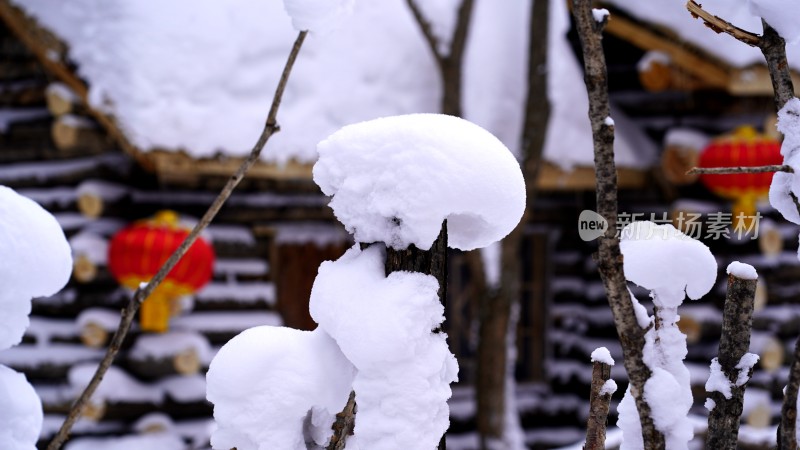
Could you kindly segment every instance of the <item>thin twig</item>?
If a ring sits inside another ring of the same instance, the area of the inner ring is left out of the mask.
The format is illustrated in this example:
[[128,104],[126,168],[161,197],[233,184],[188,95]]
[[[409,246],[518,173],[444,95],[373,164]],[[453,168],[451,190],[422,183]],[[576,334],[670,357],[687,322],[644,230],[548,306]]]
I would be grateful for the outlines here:
[[298,34],[288,57],[275,92],[263,131],[246,159],[228,181],[220,193],[198,223],[175,252],[169,258],[149,283],[138,288],[124,310],[118,327],[106,352],[90,382],[72,407],[64,423],[48,446],[46,450],[58,450],[68,438],[71,428],[80,416],[84,407],[100,383],[117,354],[129,330],[134,317],[142,302],[149,296],[181,259],[200,234],[210,223],[249,169],[259,158],[261,152],[270,137],[279,130],[276,119],[281,100],[293,66],[307,33],[303,31]]
[[705,168],[695,167],[686,172],[686,175],[703,174],[733,174],[752,173],[775,172],[781,172],[794,173],[792,167],[787,165],[768,165],[766,166],[742,167],[729,167]]
[[591,0],[572,0],[572,7],[584,57],[585,79],[589,100],[589,116],[592,127],[596,181],[597,212],[608,221],[607,233],[599,239],[598,258],[598,269],[604,284],[623,352],[624,364],[630,380],[630,392],[634,399],[640,420],[644,445],[647,450],[664,449],[664,437],[655,427],[650,407],[643,397],[645,383],[651,376],[650,369],[643,363],[644,330],[638,325],[623,269],[622,256],[616,232],[616,219],[618,211],[617,196],[617,179],[613,145],[614,139],[614,128],[608,120],[610,112],[607,78],[607,69],[601,42],[602,30],[607,18],[599,23],[593,18]]
[[693,0],[689,0],[686,5],[687,8],[693,17],[699,18],[703,20],[705,25],[717,33],[725,33],[748,45],[755,47],[759,47],[761,42],[761,37],[755,34],[740,28],[721,18],[706,11],[697,3]]

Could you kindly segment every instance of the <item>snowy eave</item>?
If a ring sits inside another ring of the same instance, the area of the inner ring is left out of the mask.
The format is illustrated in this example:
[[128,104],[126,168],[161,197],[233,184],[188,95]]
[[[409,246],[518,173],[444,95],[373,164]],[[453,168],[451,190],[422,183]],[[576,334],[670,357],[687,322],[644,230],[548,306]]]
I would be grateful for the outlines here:
[[[272,89],[295,34],[279,2],[244,0],[246,11],[234,8],[230,19],[220,24],[207,17],[223,4],[206,1],[192,20],[210,21],[208,26],[248,29],[231,37],[232,44],[202,41],[214,33],[202,27],[189,27],[179,19],[161,20],[144,13],[138,3],[105,3],[89,0],[54,4],[46,0],[0,0],[0,17],[37,56],[41,63],[87,104],[91,115],[141,164],[169,182],[188,184],[229,176],[258,137],[272,94]],[[438,73],[404,1],[392,0],[378,3],[359,2],[354,21],[339,36],[309,37],[295,68],[278,119],[283,131],[272,139],[248,178],[309,181],[317,142],[343,125],[383,116],[438,110]],[[516,93],[523,90],[526,47],[524,43],[524,4],[499,9],[479,5],[473,29],[474,36],[498,35],[471,46],[466,62],[468,71],[488,67],[488,58],[505,57],[493,62],[504,69],[477,78],[464,94],[466,118],[491,131],[513,151],[517,147],[522,119],[522,100]],[[582,80],[579,64],[571,57],[568,65],[561,64],[552,71],[570,76],[552,76],[550,91],[554,107],[543,157],[546,161],[539,184],[542,189],[593,189],[591,135],[588,120],[561,91],[576,91],[565,84],[567,80]],[[638,128],[615,111],[618,134],[617,162],[623,186],[638,187],[644,182],[643,172],[655,162],[655,145],[642,141]],[[187,70],[202,63],[166,49],[156,60],[145,47],[178,39],[190,50],[201,44],[205,60],[218,59],[242,70],[213,72],[198,79]],[[554,24],[553,46],[566,48],[567,8],[557,8],[551,19]],[[120,17],[143,17],[156,38],[130,32],[136,23],[116,24]],[[364,33],[375,38],[374,45],[362,46]],[[193,82],[200,86],[186,93],[181,86]],[[251,17],[269,16],[269,27]],[[385,47],[395,45],[392,58],[386,58]],[[404,96],[382,96],[386,92],[407,92]],[[231,57],[229,48],[213,49],[217,46],[236,45]],[[175,69],[173,59],[181,59],[183,64]],[[259,67],[249,74],[250,65]],[[342,63],[342,54],[351,59]]]
[[[659,3],[658,7],[636,0],[602,0],[601,4],[612,10],[606,31],[645,50],[665,55],[671,64],[695,79],[696,87],[722,89],[733,95],[773,95],[771,82],[761,51],[740,42],[724,33],[717,34],[705,26],[702,20],[693,18],[685,6],[685,2],[672,0]],[[703,1],[703,8],[755,34],[761,34],[761,24],[747,11],[742,9],[743,2],[724,2],[720,0]],[[795,83],[800,89],[800,73],[800,45],[787,45],[787,55]]]

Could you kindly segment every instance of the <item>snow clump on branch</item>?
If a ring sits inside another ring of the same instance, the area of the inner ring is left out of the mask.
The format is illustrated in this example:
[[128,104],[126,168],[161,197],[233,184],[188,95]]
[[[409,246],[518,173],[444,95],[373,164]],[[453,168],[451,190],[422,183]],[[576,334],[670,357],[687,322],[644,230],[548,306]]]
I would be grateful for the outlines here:
[[318,144],[319,159],[313,171],[315,181],[326,195],[333,196],[330,204],[336,216],[355,237],[357,242],[383,242],[394,249],[405,249],[411,244],[422,250],[428,250],[441,230],[443,220],[447,220],[449,247],[466,250],[484,247],[503,238],[517,225],[525,209],[525,187],[519,164],[507,148],[494,136],[480,127],[460,118],[437,114],[411,114],[378,119],[344,127]]
[[386,277],[384,263],[385,256],[381,246],[372,246],[363,251],[356,245],[337,261],[322,263],[312,291],[310,309],[312,316],[336,341],[344,354],[358,369],[353,385],[356,394],[358,410],[354,433],[356,441],[348,441],[348,449],[357,442],[362,449],[391,450],[398,448],[428,450],[435,447],[449,426],[449,411],[447,400],[451,395],[450,383],[457,380],[458,365],[447,346],[445,334],[431,332],[444,321],[444,308],[437,297],[438,283],[434,276],[413,272],[393,272]]
[[214,417],[218,427],[211,436],[211,445],[216,449],[260,450],[266,449],[306,450],[306,440],[324,446],[330,438],[335,414],[345,406],[351,389],[354,370],[330,336],[319,328],[311,332],[282,327],[260,326],[246,330],[224,345],[212,361],[207,374],[207,397],[214,405]]
[[[686,337],[677,327],[678,316],[677,310],[686,296],[695,300],[706,294],[714,285],[717,272],[717,262],[705,244],[690,238],[669,224],[657,225],[648,221],[631,223],[623,229],[620,247],[624,257],[623,265],[626,278],[636,284],[650,290],[655,308],[654,326],[646,331],[643,361],[653,373],[644,386],[644,398],[651,409],[651,416],[658,431],[664,434],[667,448],[677,450],[686,449],[693,435],[693,427],[688,415],[692,400],[689,372],[683,363],[687,353]],[[622,450],[643,449],[640,420],[629,388],[619,406],[619,425],[623,432]]]
[[308,31],[324,33],[331,31],[336,28],[341,21],[352,13],[355,2],[355,0],[284,0],[284,7],[286,11],[292,19],[292,25],[299,31]]
[[[68,281],[72,270],[71,250],[62,230],[53,216],[33,201],[18,194],[9,188],[0,185],[0,253],[3,257],[0,263],[0,352],[20,342],[28,325],[32,297],[56,294]],[[41,402],[34,390],[23,375],[5,366],[0,365],[0,420],[0,441],[9,448],[25,450],[34,450],[42,427],[43,417]]]

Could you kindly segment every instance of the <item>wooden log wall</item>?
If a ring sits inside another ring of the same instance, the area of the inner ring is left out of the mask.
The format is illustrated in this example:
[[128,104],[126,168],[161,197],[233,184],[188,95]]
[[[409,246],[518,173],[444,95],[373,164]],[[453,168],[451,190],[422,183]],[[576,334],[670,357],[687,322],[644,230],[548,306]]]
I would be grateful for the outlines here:
[[[163,209],[171,209],[186,217],[199,217],[218,193],[216,189],[163,184],[128,155],[121,151],[64,86],[52,82],[30,53],[0,25],[0,185],[8,186],[33,199],[55,215],[73,248],[74,268],[72,279],[62,291],[50,297],[33,299],[31,324],[20,346],[0,353],[0,363],[26,374],[42,399],[46,418],[41,444],[56,431],[55,427],[78,393],[80,379],[102,358],[104,347],[118,324],[118,313],[131,295],[112,278],[107,266],[107,246],[114,233],[126,225]],[[286,296],[305,301],[306,316],[308,295],[319,261],[336,258],[347,246],[346,238],[332,243],[321,251],[301,239],[276,251],[273,230],[313,222],[316,229],[345,235],[327,207],[327,199],[312,189],[265,191],[252,184],[236,191],[207,232],[217,254],[211,282],[202,290],[182,304],[183,312],[171,320],[170,331],[161,335],[141,332],[135,325],[104,383],[109,385],[87,414],[94,421],[73,431],[74,440],[112,433],[122,435],[138,433],[132,423],[157,414],[168,419],[194,449],[208,447],[208,434],[198,436],[197,430],[209,430],[208,425],[196,425],[211,421],[211,406],[205,399],[204,374],[215,352],[243,329],[261,325],[281,325],[286,322],[276,307],[282,303],[274,274],[279,270],[293,285],[282,284]]]

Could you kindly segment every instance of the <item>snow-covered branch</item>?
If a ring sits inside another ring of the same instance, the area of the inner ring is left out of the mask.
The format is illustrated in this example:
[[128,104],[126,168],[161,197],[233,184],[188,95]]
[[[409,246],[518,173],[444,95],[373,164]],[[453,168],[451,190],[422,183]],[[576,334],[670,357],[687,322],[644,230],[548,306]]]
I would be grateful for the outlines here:
[[736,448],[737,440],[746,384],[752,371],[752,364],[743,370],[742,361],[748,362],[759,357],[748,353],[749,349],[757,274],[753,266],[735,262],[728,266],[728,288],[724,306],[722,330],[718,355],[712,363],[711,376],[707,385],[710,401],[714,403],[709,415],[706,443],[707,448]]
[[119,327],[115,333],[104,357],[101,361],[94,375],[71,409],[65,421],[46,449],[51,450],[58,450],[68,438],[71,428],[80,416],[81,412],[102,380],[120,349],[136,313],[144,300],[148,298],[155,289],[182,258],[200,234],[210,223],[249,169],[259,158],[262,150],[272,135],[278,131],[277,114],[290,73],[307,33],[303,31],[298,34],[288,57],[269,110],[264,128],[248,157],[231,177],[212,204],[178,249],[169,258],[150,282],[136,290],[123,312]]
[[615,363],[607,348],[601,346],[592,353],[591,358],[593,365],[590,398],[590,406],[584,450],[600,450],[605,448],[607,418],[610,406],[611,397],[617,388],[616,383],[610,379],[611,368]]

